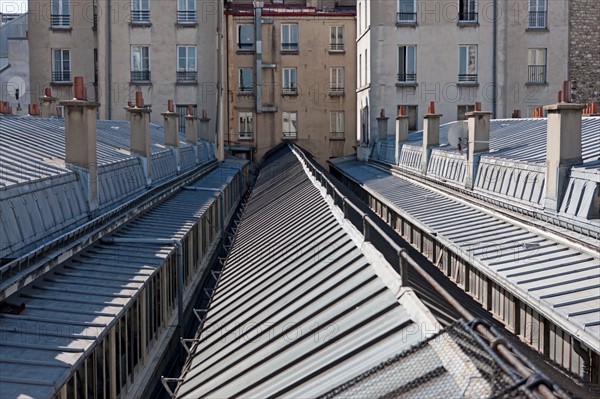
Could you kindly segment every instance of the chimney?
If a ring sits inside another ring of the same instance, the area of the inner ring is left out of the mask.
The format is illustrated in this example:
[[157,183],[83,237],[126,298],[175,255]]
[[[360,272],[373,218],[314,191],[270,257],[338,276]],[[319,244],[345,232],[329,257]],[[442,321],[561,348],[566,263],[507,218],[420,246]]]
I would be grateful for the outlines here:
[[442,115],[435,113],[435,102],[431,101],[428,108],[428,112],[424,117],[422,148],[422,174],[426,175],[432,149],[431,147],[439,146],[440,137],[440,122]]
[[173,100],[168,100],[166,112],[161,113],[164,119],[164,125],[165,145],[173,148],[177,161],[177,169],[180,170],[181,154],[180,150],[179,133],[179,117],[178,113],[174,112],[174,107]]
[[[209,125],[210,119],[207,115],[207,113],[205,109],[202,110],[202,115],[200,119],[200,124],[201,122],[200,129],[201,139],[208,140],[206,141],[212,142],[213,140],[209,131]],[[190,111],[189,107],[188,109],[188,113]]]
[[65,152],[66,156],[65,161],[68,167],[75,170],[78,173],[85,185],[87,192],[89,211],[92,212],[98,209],[97,157],[96,152],[96,116],[99,103],[87,101],[83,88],[83,77],[75,77],[73,87],[75,96],[73,100],[61,101],[59,104],[65,109]]
[[[193,108],[190,104],[187,108],[187,113],[185,117],[185,128],[186,142],[195,146],[197,145],[198,138],[198,134],[197,119],[194,115]],[[202,111],[205,113],[205,110]]]
[[385,116],[385,110],[382,108],[380,112],[380,116],[375,119],[377,119],[378,131],[378,141],[382,141],[387,139],[387,134],[388,122],[389,118]]
[[42,106],[41,111],[41,117],[48,118],[52,116],[56,115],[55,110],[54,104],[58,99],[52,96],[51,87],[44,88],[44,96],[39,98],[41,102]]
[[[408,131],[409,117],[405,113],[405,108],[402,104],[398,109],[398,114],[396,118],[395,139],[395,163],[397,166],[400,162],[400,152],[401,154],[400,143],[408,141]],[[386,125],[387,127],[387,120]]]
[[521,118],[521,110],[515,109],[517,110],[514,110],[512,114],[512,118],[519,119],[517,118]]
[[151,168],[150,130],[149,123],[151,109],[144,107],[142,92],[138,91],[135,94],[135,102],[134,106],[125,108],[130,122],[130,151],[138,155],[142,158],[142,164],[144,168],[148,186],[152,183]]
[[31,116],[39,116],[40,114],[39,106],[37,103],[33,103],[28,105],[28,114]]
[[474,186],[479,160],[481,154],[489,151],[490,122],[492,113],[481,111],[481,103],[476,103],[474,107],[475,111],[466,113],[468,129],[468,142],[467,165],[466,187],[472,189]]
[[[569,170],[572,166],[582,163],[582,112],[585,105],[564,102],[543,107],[547,112],[547,142],[545,196],[545,209],[551,211],[558,212],[567,187]],[[563,90],[563,101],[568,100],[565,96]]]

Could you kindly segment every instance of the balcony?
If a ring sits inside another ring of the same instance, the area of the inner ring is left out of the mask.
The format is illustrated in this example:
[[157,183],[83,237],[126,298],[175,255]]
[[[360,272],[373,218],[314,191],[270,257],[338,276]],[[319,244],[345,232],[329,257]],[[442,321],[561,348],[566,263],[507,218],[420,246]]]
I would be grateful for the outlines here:
[[547,27],[547,11],[531,11],[529,12],[528,27],[530,29],[546,29]]
[[344,43],[330,43],[329,50],[331,52],[341,52],[345,51],[345,47]]
[[176,75],[177,83],[196,83],[197,81],[197,71],[177,71]]
[[459,74],[458,77],[458,82],[461,83],[473,84],[477,83],[478,75],[476,74]]
[[134,24],[145,24],[150,23],[150,10],[132,10],[131,13],[131,23]]
[[285,95],[297,95],[298,93],[297,87],[294,85],[290,85],[292,86],[284,86],[282,90],[282,94]]
[[289,42],[285,43],[282,43],[282,47],[281,48],[282,52],[298,52],[298,43],[294,43]]
[[131,71],[131,82],[150,82],[151,78],[151,72],[148,70],[144,70],[142,71]]
[[285,140],[294,140],[298,138],[298,133],[296,132],[282,132],[282,138]]
[[52,82],[55,83],[71,83],[71,72],[69,71],[53,71],[52,74]]
[[329,95],[332,96],[344,96],[345,94],[345,90],[343,86],[330,86],[329,91]]
[[539,84],[546,84],[546,65],[528,65],[528,83]]
[[458,24],[470,25],[479,23],[478,22],[478,13],[476,12],[470,11],[467,11],[463,12],[459,12],[458,17]]
[[178,9],[177,14],[177,22],[181,24],[191,24],[196,22],[196,12],[195,10],[191,11],[179,11]]
[[330,137],[329,135],[330,140],[344,140],[345,138],[345,134],[342,130],[342,132],[330,132]]
[[52,28],[66,28],[70,27],[70,14],[63,15],[61,14],[52,14],[51,17],[51,24]]
[[398,82],[403,83],[415,83],[417,79],[417,75],[413,73],[411,74],[410,74],[401,73],[397,75]]
[[238,135],[239,140],[249,141],[253,140],[254,137],[253,132],[239,132]]
[[417,13],[415,12],[398,12],[397,14],[396,23],[399,24],[404,24],[411,25],[416,24],[417,20]]

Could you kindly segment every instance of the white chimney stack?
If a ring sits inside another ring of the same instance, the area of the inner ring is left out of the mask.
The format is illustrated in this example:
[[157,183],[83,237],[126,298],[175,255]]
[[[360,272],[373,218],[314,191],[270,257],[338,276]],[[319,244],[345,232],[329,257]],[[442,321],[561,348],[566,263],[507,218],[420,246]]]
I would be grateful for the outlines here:
[[135,103],[133,107],[127,107],[126,109],[130,123],[130,148],[131,152],[138,154],[142,159],[148,185],[150,185],[152,180],[151,169],[150,131],[149,120],[151,110],[144,107],[142,92],[138,91],[135,94]]
[[431,101],[428,108],[428,112],[424,117],[422,144],[422,174],[426,175],[432,149],[431,147],[439,146],[440,138],[440,122],[442,115],[435,113],[435,102]]
[[481,153],[489,152],[490,125],[492,112],[481,112],[481,103],[476,103],[473,112],[465,113],[468,120],[468,151],[467,166],[466,187],[471,189],[474,187],[479,160]]

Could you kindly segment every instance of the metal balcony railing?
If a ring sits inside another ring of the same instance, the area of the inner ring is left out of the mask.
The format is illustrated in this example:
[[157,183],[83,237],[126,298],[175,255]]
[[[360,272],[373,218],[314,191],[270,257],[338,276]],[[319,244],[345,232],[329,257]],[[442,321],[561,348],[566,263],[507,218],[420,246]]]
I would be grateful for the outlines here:
[[458,81],[461,82],[477,82],[477,79],[478,75],[476,74],[459,74],[458,77]]
[[55,82],[70,82],[71,80],[71,72],[69,71],[53,71],[52,74],[52,81]]
[[343,51],[345,48],[344,43],[330,43],[330,51]]
[[253,140],[253,132],[239,132],[238,134],[239,140]]
[[396,21],[399,23],[414,23],[416,22],[417,14],[416,12],[398,12]]
[[330,139],[336,140],[340,140],[345,138],[345,134],[342,130],[342,132],[338,132],[337,131],[333,132],[330,132]]
[[330,94],[339,95],[344,94],[345,91],[344,86],[337,86],[331,85],[330,88]]
[[282,50],[285,51],[297,51],[298,49],[298,43],[285,42],[283,43],[282,44]]
[[177,76],[176,74],[177,82],[195,82],[197,79],[197,71],[177,71]]
[[528,68],[528,82],[531,83],[546,83],[546,65],[529,65]]
[[179,11],[178,9],[177,14],[177,21],[180,23],[188,23],[195,22],[196,20],[196,12],[195,10],[191,11]]
[[471,11],[468,11],[464,12],[459,12],[458,17],[458,22],[477,23],[478,21],[478,13],[476,12]]
[[70,14],[62,15],[64,14],[52,14],[51,17],[51,23],[52,27],[69,27],[70,25]]
[[150,10],[132,10],[131,13],[131,22],[136,23],[143,23],[150,22]]
[[413,73],[413,74],[400,73],[399,75],[398,73],[398,82],[416,82],[417,76],[417,75]]
[[283,139],[297,139],[298,133],[296,132],[282,132]]
[[131,71],[131,81],[134,82],[147,82],[151,80],[151,72],[148,70],[145,70],[141,71]]
[[240,86],[239,85],[238,90],[239,93],[250,94],[254,91],[253,90],[252,86]]
[[284,86],[282,90],[283,94],[297,94],[297,87],[294,85],[290,86]]
[[529,28],[538,29],[543,29],[547,27],[547,11],[530,11],[529,14],[529,21],[528,26]]

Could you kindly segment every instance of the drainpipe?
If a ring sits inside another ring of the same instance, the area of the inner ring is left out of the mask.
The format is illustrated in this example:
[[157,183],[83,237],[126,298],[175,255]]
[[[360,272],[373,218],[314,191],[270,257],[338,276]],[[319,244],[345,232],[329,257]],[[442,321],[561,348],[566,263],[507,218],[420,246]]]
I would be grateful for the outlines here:
[[497,118],[497,0],[493,0],[493,62],[493,83],[493,89],[492,93],[493,99],[492,114],[492,118],[495,119]]
[[105,243],[121,243],[142,244],[165,245],[175,245],[177,248],[177,254],[178,258],[177,263],[177,285],[178,307],[178,323],[180,338],[182,338],[184,324],[183,315],[183,249],[181,241],[175,239],[153,238],[148,238],[142,237],[138,238],[120,237],[105,237],[100,240]]
[[111,1],[109,0],[107,3],[107,27],[108,25],[107,34],[107,52],[108,74],[107,96],[106,100],[107,108],[107,119],[110,120],[112,119],[112,80],[112,29],[111,6]]
[[221,127],[221,121],[223,111],[221,102],[223,97],[222,93],[223,89],[222,78],[222,44],[223,36],[222,32],[223,6],[223,2],[218,0],[217,34],[217,99],[216,110],[215,133],[215,145],[217,149],[217,158],[220,162],[224,160],[224,141],[223,134],[218,133]]
[[262,8],[265,2],[261,1],[254,1],[254,23],[255,31],[254,35],[255,45],[255,69],[254,67],[256,86],[256,96],[255,94],[256,110],[257,114],[263,112],[263,99],[262,92],[263,88],[262,79]]
[[573,348],[576,354],[582,358],[583,364],[583,375],[582,377],[584,382],[591,382],[590,373],[590,356],[587,350],[583,349],[580,342],[576,340],[572,335],[571,340]]

